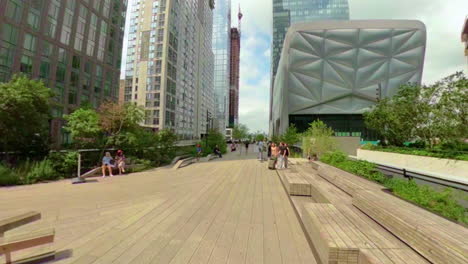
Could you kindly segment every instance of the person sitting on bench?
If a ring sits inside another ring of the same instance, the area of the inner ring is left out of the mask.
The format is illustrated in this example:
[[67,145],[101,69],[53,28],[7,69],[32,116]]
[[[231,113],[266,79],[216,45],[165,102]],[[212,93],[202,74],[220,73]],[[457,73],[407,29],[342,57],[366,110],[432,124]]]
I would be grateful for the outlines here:
[[213,151],[215,155],[218,155],[220,159],[221,157],[222,159],[222,154],[218,146],[219,145],[216,145]]
[[111,177],[113,177],[112,170],[112,166],[113,168],[112,162],[113,160],[111,155],[110,152],[106,152],[105,155],[102,160],[102,176],[103,178],[107,176],[105,174],[106,168],[107,168]]
[[118,150],[115,158],[117,166],[119,171],[119,175],[122,175],[120,174],[125,173],[125,157],[122,150]]

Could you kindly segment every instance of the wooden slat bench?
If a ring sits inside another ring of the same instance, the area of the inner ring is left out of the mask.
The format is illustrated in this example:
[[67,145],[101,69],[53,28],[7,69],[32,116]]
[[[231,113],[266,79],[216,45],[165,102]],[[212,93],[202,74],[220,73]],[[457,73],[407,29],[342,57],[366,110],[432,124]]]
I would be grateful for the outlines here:
[[214,159],[216,159],[219,157],[217,155],[213,154],[209,154],[205,159],[206,161],[210,161]]
[[[311,183],[312,199],[307,200],[298,200],[294,197],[291,197],[295,206],[305,227],[308,221],[304,218],[304,205],[312,203],[331,203],[334,207],[334,219],[330,220],[329,229],[339,233],[346,229],[354,230],[355,236],[348,237],[359,247],[359,263],[390,263],[394,264],[409,263],[427,264],[427,261],[413,250],[379,225],[373,220],[352,205],[352,197],[337,188],[336,186],[317,175],[317,171],[311,168],[307,165],[297,166],[297,169],[302,176]],[[321,215],[323,211],[316,212],[316,217],[325,218]],[[312,243],[315,239],[309,236]]]
[[41,215],[39,212],[31,211],[32,212],[27,212],[23,214],[15,216],[0,220],[0,237],[3,237],[5,232],[7,231],[15,228],[35,221],[41,219]]
[[318,171],[318,175],[330,182],[342,190],[349,195],[352,196],[358,191],[365,190],[372,190],[377,191],[382,189],[383,187],[366,179],[360,177],[347,172],[332,166],[323,163],[317,162],[319,165]]
[[354,228],[352,224],[347,221],[344,217],[339,217],[340,213],[332,204],[306,203],[302,210],[302,216],[304,225],[322,263],[326,264],[339,263],[353,263],[357,264],[359,259],[359,246],[353,238],[360,235],[360,232]]
[[311,188],[310,183],[303,178],[300,174],[296,172],[282,171],[278,171],[278,172],[283,183],[289,195],[294,196],[311,196]]
[[178,169],[189,165],[196,162],[196,158],[194,157],[190,157],[188,158],[182,159],[177,162],[173,167],[173,169]]
[[362,211],[431,262],[434,263],[444,263],[457,264],[468,263],[468,229],[462,226],[447,220],[434,214],[391,195],[382,192],[378,193],[370,191],[358,191],[353,198],[353,204]]

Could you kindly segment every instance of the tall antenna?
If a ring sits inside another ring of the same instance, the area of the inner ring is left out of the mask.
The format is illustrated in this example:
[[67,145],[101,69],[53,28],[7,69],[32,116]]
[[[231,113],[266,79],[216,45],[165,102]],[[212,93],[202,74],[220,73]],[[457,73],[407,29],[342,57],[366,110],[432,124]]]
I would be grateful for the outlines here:
[[240,4],[239,5],[238,20],[239,26],[238,24],[239,30],[239,36],[241,33],[241,21],[243,17],[243,15],[241,11]]

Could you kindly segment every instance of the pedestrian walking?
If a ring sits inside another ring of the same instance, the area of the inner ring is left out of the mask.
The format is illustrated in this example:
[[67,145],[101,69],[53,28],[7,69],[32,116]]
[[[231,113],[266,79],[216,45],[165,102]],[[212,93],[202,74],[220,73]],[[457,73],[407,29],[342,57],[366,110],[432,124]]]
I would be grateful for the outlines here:
[[263,141],[259,141],[258,144],[259,160],[262,161],[263,161],[263,151],[264,143]]
[[271,158],[272,154],[272,143],[270,140],[267,145],[267,157],[270,158]]
[[197,160],[198,162],[202,154],[202,148],[200,144],[197,144],[196,147],[196,152]]
[[249,144],[250,142],[249,141],[245,141],[246,155],[248,154]]
[[278,149],[278,161],[277,168],[280,169],[284,169],[284,161],[285,147],[283,142],[280,142]]
[[288,161],[290,153],[290,150],[288,144],[285,143],[285,149],[284,162],[284,166],[287,170],[288,166]]

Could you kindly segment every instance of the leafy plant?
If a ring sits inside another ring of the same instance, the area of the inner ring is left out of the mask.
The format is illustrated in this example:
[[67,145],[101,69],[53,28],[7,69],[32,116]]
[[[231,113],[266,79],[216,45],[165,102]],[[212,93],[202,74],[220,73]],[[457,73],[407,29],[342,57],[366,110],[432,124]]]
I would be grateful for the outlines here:
[[422,141],[431,149],[440,142],[458,141],[465,138],[468,134],[468,80],[463,73],[459,72],[429,86],[420,86],[413,84],[407,84],[402,86],[394,97],[381,100],[372,110],[364,114],[366,125],[370,128],[378,132],[383,138],[383,142],[390,145],[403,146],[405,142],[413,140]]
[[32,149],[48,149],[49,138],[48,127],[48,120],[50,119],[51,99],[54,93],[40,81],[32,80],[23,75],[16,75],[7,83],[0,83],[0,148],[5,151],[24,151],[28,152]]
[[468,224],[468,214],[466,209],[456,201],[455,196],[452,190],[448,188],[441,192],[427,186],[422,186],[417,184],[412,180],[407,180],[388,178],[383,174],[377,170],[376,165],[372,163],[364,161],[354,161],[347,159],[346,154],[339,152],[330,152],[325,154],[321,157],[321,161],[328,164],[383,185],[391,190],[396,195],[406,200],[411,201],[427,209],[459,222]]
[[291,124],[283,135],[281,135],[280,139],[281,141],[286,143],[289,145],[293,145],[300,142],[301,141],[301,137],[300,133],[298,133],[297,129],[294,124]]
[[336,142],[332,137],[334,133],[333,130],[324,123],[319,120],[311,123],[310,126],[303,136],[303,140],[302,147],[303,145],[304,154],[310,157],[315,155],[319,157],[328,151],[332,151],[336,149]]
[[55,180],[59,179],[59,175],[54,169],[51,161],[47,159],[42,160],[44,161],[34,163],[29,172],[24,180],[25,185],[26,184],[30,184],[35,183],[41,181],[46,181]]
[[21,184],[21,181],[18,175],[11,169],[7,167],[0,163],[0,186],[8,186],[17,185]]

